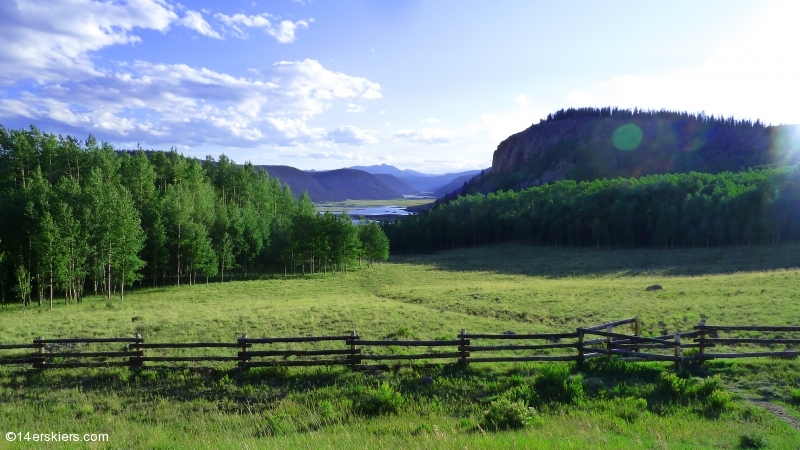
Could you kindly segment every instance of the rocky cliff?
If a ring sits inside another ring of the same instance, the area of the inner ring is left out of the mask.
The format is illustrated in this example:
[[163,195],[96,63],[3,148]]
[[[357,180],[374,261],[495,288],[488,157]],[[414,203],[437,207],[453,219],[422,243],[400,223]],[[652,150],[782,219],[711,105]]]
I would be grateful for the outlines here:
[[566,179],[583,180],[618,177],[635,177],[652,174],[694,171],[712,173],[741,170],[760,165],[797,164],[800,160],[800,129],[796,126],[766,126],[760,123],[665,111],[655,112],[587,108],[578,110],[563,110],[501,142],[493,154],[492,176],[477,190],[519,188]]

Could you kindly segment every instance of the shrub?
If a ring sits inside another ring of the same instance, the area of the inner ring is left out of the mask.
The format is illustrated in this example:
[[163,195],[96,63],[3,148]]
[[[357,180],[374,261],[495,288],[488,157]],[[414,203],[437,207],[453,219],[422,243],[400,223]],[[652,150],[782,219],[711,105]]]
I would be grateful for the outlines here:
[[758,449],[767,448],[768,444],[768,440],[764,437],[759,435],[744,434],[746,435],[740,435],[739,444],[739,448],[750,449]]
[[565,366],[550,365],[545,367],[540,375],[535,379],[534,384],[536,391],[542,402],[549,403],[579,403],[583,401],[585,397],[585,393],[583,387],[583,379],[581,375],[570,376],[569,368]]
[[721,390],[715,390],[708,396],[707,401],[707,405],[708,409],[712,410],[719,411],[726,409],[730,406],[732,400],[730,395],[728,392]]
[[370,416],[390,414],[396,414],[404,402],[402,394],[396,391],[387,383],[382,383],[378,388],[367,390],[364,397],[360,403],[358,409],[362,414]]
[[330,401],[325,400],[321,402],[318,406],[319,413],[321,418],[328,421],[331,421],[337,418],[338,414],[337,410],[334,406]]
[[724,391],[724,386],[719,376],[715,376],[704,379],[697,385],[696,392],[696,396],[701,400],[710,398],[710,396],[716,392]]
[[519,429],[525,427],[535,416],[535,410],[526,406],[522,401],[512,401],[507,398],[501,398],[492,402],[484,413],[482,424],[484,428],[496,430]]
[[666,372],[660,374],[657,380],[656,389],[657,394],[669,401],[678,402],[686,402],[690,401],[694,394],[690,380],[681,378],[674,374]]
[[794,388],[789,390],[789,402],[795,404],[800,404],[800,388]]
[[669,403],[673,403],[688,404],[694,402],[699,402],[704,403],[709,410],[721,410],[729,407],[732,400],[730,394],[725,391],[724,386],[721,380],[718,376],[710,377],[700,381],[697,381],[691,378],[683,378],[671,373],[664,372],[658,377],[656,388],[656,394]]
[[540,398],[535,389],[527,385],[520,385],[512,388],[504,393],[502,397],[506,398],[512,401],[519,401],[528,406],[535,406],[540,404]]
[[424,423],[419,425],[410,433],[414,436],[427,435],[434,434],[434,428],[431,424]]
[[264,417],[265,422],[263,430],[263,434],[267,436],[282,436],[287,434],[292,431],[292,424],[289,415],[282,413],[276,413],[274,414],[268,414]]
[[614,407],[614,412],[616,416],[630,423],[634,422],[636,420],[647,411],[647,400],[640,398],[627,397],[625,398],[621,398],[615,399],[613,403]]

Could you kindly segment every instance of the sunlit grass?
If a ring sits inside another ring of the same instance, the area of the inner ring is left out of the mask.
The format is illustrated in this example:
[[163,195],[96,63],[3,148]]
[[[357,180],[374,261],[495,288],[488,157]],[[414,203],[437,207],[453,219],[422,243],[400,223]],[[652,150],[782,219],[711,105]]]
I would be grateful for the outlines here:
[[[472,332],[530,332],[563,331],[625,317],[640,316],[645,334],[690,330],[703,317],[710,324],[800,324],[800,276],[797,246],[686,250],[598,251],[594,249],[544,249],[513,244],[400,258],[369,269],[353,270],[346,275],[320,275],[152,289],[132,290],[124,302],[91,296],[79,304],[24,309],[13,303],[0,313],[0,343],[26,343],[36,337],[131,336],[140,332],[147,342],[233,341],[244,332],[250,337],[343,334],[355,329],[364,339],[401,335],[421,340],[455,336],[463,327]],[[765,411],[748,407],[742,399],[716,416],[698,412],[699,406],[676,406],[665,413],[648,412],[631,422],[612,414],[598,390],[587,403],[551,406],[539,412],[541,419],[520,431],[493,432],[476,427],[489,401],[518,383],[530,383],[546,365],[476,365],[468,370],[431,369],[436,381],[429,393],[417,383],[424,371],[402,370],[374,376],[337,369],[307,369],[239,372],[221,363],[212,371],[99,369],[36,371],[0,367],[0,415],[6,428],[16,430],[110,433],[112,448],[582,448],[737,448],[741,435],[764,436],[773,448],[796,448],[800,443],[799,433]],[[733,391],[776,398],[794,412],[792,392],[800,387],[799,361],[763,359],[709,364],[695,375],[719,374]],[[359,412],[359,397],[383,382],[395,387],[406,399],[396,414],[369,417]],[[648,381],[615,376],[615,382],[588,373],[583,379],[587,390],[600,386],[610,392],[648,391]],[[184,354],[223,354],[224,350],[186,350]],[[665,290],[645,293],[645,286],[661,283]],[[669,364],[651,364],[652,371],[669,370]]]
[[334,212],[347,211],[360,208],[386,206],[388,205],[402,207],[410,207],[424,205],[434,202],[435,198],[416,199],[402,198],[397,199],[379,200],[348,200],[340,202],[321,202],[315,203],[318,212],[323,212],[327,211]]

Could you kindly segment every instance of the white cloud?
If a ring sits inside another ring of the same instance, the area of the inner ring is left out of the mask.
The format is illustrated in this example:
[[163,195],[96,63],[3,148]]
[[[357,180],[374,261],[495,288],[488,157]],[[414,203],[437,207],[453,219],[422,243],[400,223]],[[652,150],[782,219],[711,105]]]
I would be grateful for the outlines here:
[[570,106],[577,107],[597,106],[598,101],[597,97],[588,92],[584,91],[576,90],[565,96],[565,100],[569,103]]
[[439,119],[437,118],[426,118],[428,119],[423,119],[419,121],[432,124],[440,122],[439,121]]
[[391,138],[396,141],[403,141],[416,144],[437,144],[446,143],[451,140],[446,131],[438,129],[423,128],[419,130],[410,129],[398,130],[391,134]]
[[576,91],[566,97],[587,107],[591,99],[593,106],[614,105],[624,107],[662,108],[695,112],[704,111],[710,114],[756,119],[768,122],[785,122],[800,123],[800,111],[796,107],[800,102],[800,66],[794,56],[800,43],[800,3],[791,1],[771,4],[754,22],[753,26],[743,32],[740,36],[718,50],[714,56],[701,65],[659,76],[646,76],[634,74],[622,75],[601,83],[589,92]]
[[232,16],[219,13],[214,16],[227,26],[230,33],[244,39],[248,36],[244,29],[247,28],[262,28],[268,34],[276,38],[281,43],[294,43],[296,30],[301,27],[307,28],[309,23],[303,19],[296,22],[285,20],[275,24],[270,20],[271,15],[266,13],[259,15],[234,14]]
[[353,103],[348,103],[347,106],[347,112],[353,113],[357,113],[366,111],[366,107]]
[[193,11],[188,11],[180,21],[181,25],[194,30],[205,36],[217,39],[222,39],[222,36],[212,28],[210,24],[206,21],[199,12]]
[[515,106],[508,110],[502,113],[484,113],[478,119],[470,122],[469,127],[469,133],[482,132],[488,132],[494,146],[511,135],[519,132],[529,127],[540,119],[546,116],[547,112],[541,108],[531,108],[529,99],[523,95],[519,95],[514,102]]
[[18,98],[0,98],[0,117],[24,117],[33,120],[66,125],[91,132],[102,128],[109,137],[137,138],[149,142],[182,143],[187,145],[210,144],[233,146],[250,146],[262,144],[293,145],[299,142],[333,141],[356,145],[376,142],[374,137],[354,127],[343,127],[328,133],[322,128],[309,126],[308,120],[323,113],[337,100],[356,100],[380,96],[380,85],[365,79],[327,70],[314,59],[295,62],[280,62],[258,72],[265,76],[261,79],[239,78],[203,68],[199,69],[180,64],[154,64],[145,62],[123,65],[113,73],[103,74],[79,82],[44,85],[38,92],[25,92]]
[[336,143],[350,145],[355,145],[359,146],[367,144],[374,144],[378,142],[376,138],[369,134],[365,131],[353,126],[344,126],[328,132],[326,136],[330,140]]
[[178,17],[169,5],[159,0],[135,0],[124,4],[117,2],[97,2],[89,0],[68,0],[32,1],[2,0],[0,7],[0,83],[13,83],[26,77],[41,82],[62,80],[99,75],[102,70],[96,69],[87,54],[108,46],[139,42],[140,38],[132,34],[133,29],[150,29],[164,32]]

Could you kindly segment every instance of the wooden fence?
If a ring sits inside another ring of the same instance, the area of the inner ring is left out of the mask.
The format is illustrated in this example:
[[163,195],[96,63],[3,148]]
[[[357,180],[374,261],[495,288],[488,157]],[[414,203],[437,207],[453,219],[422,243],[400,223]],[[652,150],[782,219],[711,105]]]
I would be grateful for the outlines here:
[[[35,369],[58,368],[130,366],[135,367],[177,367],[173,363],[235,362],[240,368],[294,366],[349,366],[355,370],[382,366],[377,361],[424,361],[428,364],[454,363],[465,365],[476,363],[549,361],[576,361],[581,363],[590,358],[616,357],[631,361],[671,361],[678,371],[682,363],[715,359],[755,357],[795,357],[800,355],[796,347],[800,342],[800,326],[711,326],[701,322],[693,331],[659,336],[642,336],[639,318],[629,318],[563,333],[517,334],[510,332],[499,334],[471,334],[464,330],[453,340],[364,340],[355,331],[339,336],[276,337],[249,338],[244,334],[234,342],[146,343],[141,335],[130,338],[69,338],[51,339],[37,338],[30,344],[0,345],[0,365],[29,365]],[[178,349],[213,349],[217,354],[201,356],[177,354]],[[276,349],[275,344],[311,346],[315,348]],[[399,352],[410,347],[425,349],[409,354]],[[106,346],[100,350],[84,351],[89,346]],[[719,337],[720,332],[738,334],[732,337]],[[123,343],[122,348],[108,348]],[[631,326],[631,331],[619,330]]]

